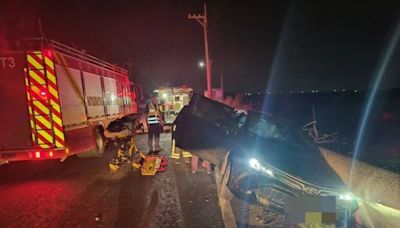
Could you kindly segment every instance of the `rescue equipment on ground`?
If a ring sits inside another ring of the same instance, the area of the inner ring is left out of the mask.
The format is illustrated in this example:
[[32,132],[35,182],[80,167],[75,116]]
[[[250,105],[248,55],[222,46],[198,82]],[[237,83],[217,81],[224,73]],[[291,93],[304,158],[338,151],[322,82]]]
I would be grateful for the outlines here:
[[130,139],[123,141],[119,141],[119,147],[117,151],[116,157],[111,160],[108,165],[112,172],[116,172],[122,165],[127,164],[131,164],[133,171],[141,171],[141,175],[146,176],[150,176],[154,175],[158,172],[162,172],[166,171],[166,169],[168,162],[167,157],[159,155],[146,155],[138,150],[136,143],[135,137],[130,137]]
[[143,164],[141,168],[141,175],[145,176],[150,175],[155,175],[157,171],[158,172],[162,172],[166,171],[166,169],[168,162],[166,157],[164,156],[155,155],[145,156]]

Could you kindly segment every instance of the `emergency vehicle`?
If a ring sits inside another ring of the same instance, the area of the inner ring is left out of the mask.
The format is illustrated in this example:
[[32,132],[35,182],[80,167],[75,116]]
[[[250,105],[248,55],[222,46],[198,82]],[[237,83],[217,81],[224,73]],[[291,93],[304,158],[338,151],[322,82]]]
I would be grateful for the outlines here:
[[190,99],[193,93],[193,89],[189,87],[185,86],[179,87],[169,87],[165,88],[161,87],[152,92],[157,95],[160,103],[163,114],[165,124],[172,124],[181,110],[184,106],[189,104]]
[[54,41],[37,38],[0,43],[0,120],[2,124],[2,130],[0,134],[0,163],[23,160],[62,159],[76,153],[80,157],[98,157],[103,155],[105,144],[103,133],[110,122],[120,117],[134,115],[137,111],[137,86],[130,81],[126,70],[90,55],[85,52]]

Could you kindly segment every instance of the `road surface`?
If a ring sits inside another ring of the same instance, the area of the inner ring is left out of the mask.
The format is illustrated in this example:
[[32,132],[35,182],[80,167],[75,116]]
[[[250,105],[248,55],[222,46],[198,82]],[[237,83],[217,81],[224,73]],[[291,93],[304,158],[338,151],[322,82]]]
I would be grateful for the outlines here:
[[[223,222],[218,202],[217,192],[214,177],[201,170],[193,175],[190,170],[190,164],[170,162],[166,173],[159,173],[155,176],[142,176],[137,172],[132,171],[127,164],[115,173],[109,171],[107,165],[114,155],[114,151],[107,151],[104,157],[93,159],[80,159],[74,156],[69,158],[65,162],[52,161],[21,162],[0,166],[0,227],[223,227]],[[161,140],[165,155],[169,154],[170,144],[170,134],[163,134]],[[138,135],[138,142],[140,151],[147,151],[146,144],[146,135]]]
[[[88,159],[80,159],[74,156],[63,162],[55,161],[42,161],[18,162],[0,166],[0,227],[174,227],[223,227],[224,223],[218,199],[216,181],[214,175],[208,175],[204,169],[195,174],[191,174],[190,165],[181,160],[179,163],[170,159],[166,173],[159,173],[154,176],[142,176],[137,172],[132,171],[128,165],[124,165],[117,172],[113,173],[108,169],[108,162],[113,158],[115,151],[109,149],[102,158]],[[275,227],[282,222],[281,217],[264,208],[249,205],[233,197],[229,204],[232,209],[234,221],[239,227]],[[361,216],[376,220],[371,217],[387,218],[379,224],[386,228],[388,224],[398,224],[398,211],[392,211],[376,206],[373,212],[365,209],[372,208],[361,206]],[[164,150],[161,154],[168,155],[170,151],[170,134],[162,134],[161,143]],[[139,151],[146,151],[147,135],[137,135]],[[385,212],[385,216],[379,216],[375,211],[380,211]]]

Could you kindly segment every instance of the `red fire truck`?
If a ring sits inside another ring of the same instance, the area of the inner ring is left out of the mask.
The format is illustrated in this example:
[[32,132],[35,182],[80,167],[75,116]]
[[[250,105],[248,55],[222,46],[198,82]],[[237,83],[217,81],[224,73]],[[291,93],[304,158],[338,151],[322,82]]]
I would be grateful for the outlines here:
[[103,155],[105,146],[103,132],[111,121],[124,116],[134,115],[137,111],[137,86],[130,81],[126,70],[87,54],[85,51],[81,51],[55,41],[40,38],[36,39],[27,39],[0,44],[0,119],[1,123],[0,140],[0,163],[23,160],[62,159],[76,153],[80,157],[98,157]]

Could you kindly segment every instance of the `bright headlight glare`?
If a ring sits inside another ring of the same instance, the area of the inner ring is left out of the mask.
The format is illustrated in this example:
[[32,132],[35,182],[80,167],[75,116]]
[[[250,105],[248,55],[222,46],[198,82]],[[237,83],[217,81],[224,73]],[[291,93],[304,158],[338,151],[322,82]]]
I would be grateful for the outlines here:
[[266,172],[269,176],[273,177],[274,176],[272,171],[268,169],[267,168]]
[[354,197],[352,193],[346,193],[339,195],[339,199],[342,200],[351,201],[355,198]]
[[250,166],[253,168],[258,170],[259,168],[260,170],[260,164],[257,159],[251,159],[250,162]]

